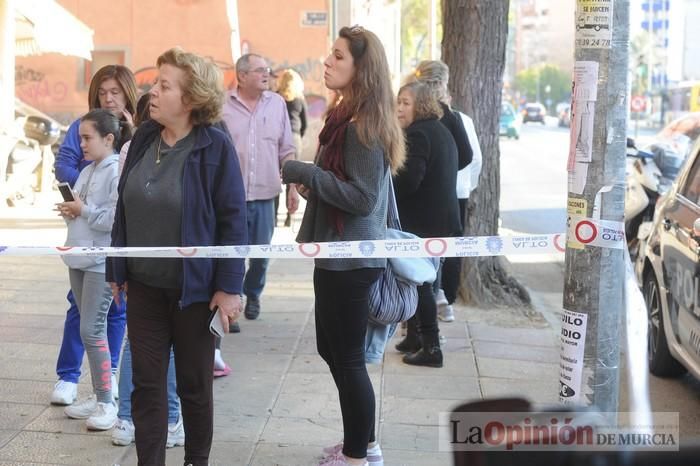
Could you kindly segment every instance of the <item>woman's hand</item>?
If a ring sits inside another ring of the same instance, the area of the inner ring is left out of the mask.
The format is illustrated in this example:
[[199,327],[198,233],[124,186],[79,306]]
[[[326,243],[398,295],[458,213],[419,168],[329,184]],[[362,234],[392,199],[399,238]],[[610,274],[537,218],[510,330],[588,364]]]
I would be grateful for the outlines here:
[[131,114],[126,108],[122,108],[121,111],[125,121],[132,129],[134,126],[133,116]]
[[119,305],[121,304],[121,294],[122,290],[125,294],[128,292],[128,282],[126,282],[121,286],[117,285],[117,283],[113,282],[109,282],[112,293],[113,298],[116,304]]
[[307,187],[301,184],[297,184],[296,186],[296,190],[298,194],[302,197],[307,200],[310,193],[310,188]]
[[298,210],[299,204],[299,195],[297,191],[296,184],[291,183],[287,186],[289,187],[287,197],[287,201],[286,205],[289,215],[294,214]]
[[59,214],[66,218],[73,219],[80,215],[82,210],[83,204],[82,200],[78,196],[74,196],[75,200],[74,201],[58,203],[55,210],[59,212]]
[[236,321],[240,317],[242,304],[240,295],[236,294],[231,294],[221,291],[216,291],[209,304],[209,309],[212,310],[219,306],[221,320],[225,333],[229,333],[229,324]]

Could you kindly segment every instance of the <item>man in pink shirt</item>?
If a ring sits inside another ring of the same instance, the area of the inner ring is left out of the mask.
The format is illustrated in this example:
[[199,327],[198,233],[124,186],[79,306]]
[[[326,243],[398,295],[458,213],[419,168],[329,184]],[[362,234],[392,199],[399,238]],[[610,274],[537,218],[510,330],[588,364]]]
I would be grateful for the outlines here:
[[[250,244],[270,244],[275,224],[274,213],[274,200],[281,192],[280,170],[285,160],[293,160],[296,152],[285,102],[281,96],[268,90],[271,70],[265,59],[257,54],[245,54],[236,63],[238,87],[227,93],[223,108],[223,119],[233,139],[242,172],[247,204],[248,237]],[[260,299],[265,283],[265,277],[268,259],[250,259],[244,280],[243,291],[247,297],[244,314],[247,319],[256,319],[260,312]],[[299,200],[295,185],[290,185],[287,201],[287,208],[291,214],[297,211]]]

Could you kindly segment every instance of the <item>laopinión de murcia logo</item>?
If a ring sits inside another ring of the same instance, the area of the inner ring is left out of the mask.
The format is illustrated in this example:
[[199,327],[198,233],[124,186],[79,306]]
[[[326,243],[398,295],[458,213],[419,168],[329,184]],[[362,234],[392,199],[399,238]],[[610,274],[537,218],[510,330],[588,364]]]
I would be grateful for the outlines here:
[[650,425],[637,425],[626,421],[619,424],[609,420],[618,418],[633,419],[630,413],[605,413],[583,411],[579,412],[479,413],[472,412],[441,413],[440,450],[445,451],[527,451],[569,449],[594,451],[638,448],[651,450],[678,451],[679,430],[678,413],[653,413],[654,424]]

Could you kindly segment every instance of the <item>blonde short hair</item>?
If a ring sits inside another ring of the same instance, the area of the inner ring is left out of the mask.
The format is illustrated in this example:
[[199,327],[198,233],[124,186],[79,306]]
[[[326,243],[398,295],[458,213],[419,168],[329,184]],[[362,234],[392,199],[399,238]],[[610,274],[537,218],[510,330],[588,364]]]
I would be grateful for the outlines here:
[[449,68],[444,62],[437,60],[424,60],[419,63],[413,74],[409,75],[406,81],[408,83],[418,81],[428,86],[435,96],[438,101],[449,105],[451,99],[448,90]]
[[185,73],[184,82],[181,83],[183,103],[192,107],[190,118],[193,125],[210,125],[220,120],[224,99],[223,74],[219,68],[211,60],[189,52],[185,52],[181,47],[175,47],[158,56],[157,67],[167,64],[177,67]]

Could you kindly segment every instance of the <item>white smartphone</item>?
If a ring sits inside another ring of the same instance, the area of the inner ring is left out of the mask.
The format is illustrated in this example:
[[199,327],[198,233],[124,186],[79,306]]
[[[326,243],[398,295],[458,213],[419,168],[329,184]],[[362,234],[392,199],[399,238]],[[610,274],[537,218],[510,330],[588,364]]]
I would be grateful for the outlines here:
[[65,182],[62,182],[58,184],[58,188],[64,200],[64,202],[71,202],[75,200],[72,190],[69,184]]
[[222,338],[226,335],[221,320],[221,312],[218,306],[215,306],[214,310],[212,310],[211,315],[209,321],[209,331],[214,335],[220,338]]

